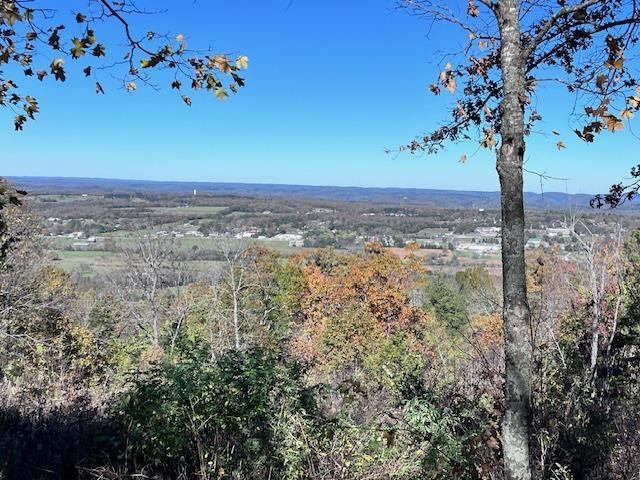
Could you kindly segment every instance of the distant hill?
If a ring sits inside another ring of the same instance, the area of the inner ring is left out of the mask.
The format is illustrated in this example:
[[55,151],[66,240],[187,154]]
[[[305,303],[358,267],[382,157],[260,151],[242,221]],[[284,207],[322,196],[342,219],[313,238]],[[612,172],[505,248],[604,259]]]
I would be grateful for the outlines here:
[[[183,195],[190,195],[195,188],[199,194],[230,195],[260,197],[313,198],[339,201],[419,205],[437,208],[453,209],[458,208],[479,208],[492,209],[499,208],[499,192],[466,191],[406,188],[378,188],[264,184],[160,181],[59,177],[10,177],[17,185],[33,194],[55,193],[80,194],[149,193]],[[557,192],[534,193],[526,191],[525,198],[526,207],[530,209],[540,209],[557,210],[566,209],[570,204],[572,208],[589,208],[590,194],[568,194]]]

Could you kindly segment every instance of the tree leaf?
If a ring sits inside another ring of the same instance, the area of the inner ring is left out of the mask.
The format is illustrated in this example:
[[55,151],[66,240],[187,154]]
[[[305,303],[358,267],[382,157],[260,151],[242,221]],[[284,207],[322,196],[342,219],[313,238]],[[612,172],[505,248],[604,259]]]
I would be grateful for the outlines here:
[[82,39],[80,39],[76,37],[75,36],[72,40],[73,47],[71,49],[71,54],[74,59],[76,59],[84,55],[85,55],[85,45]]
[[620,117],[623,119],[629,119],[633,118],[634,114],[632,110],[627,108],[624,108],[620,113]]
[[61,81],[65,81],[66,77],[65,72],[63,66],[65,61],[61,58],[57,58],[52,61],[50,66],[51,72],[54,76],[56,80]]
[[481,146],[485,148],[491,149],[492,148],[496,145],[496,142],[494,138],[494,133],[492,129],[485,129],[484,131],[485,135],[482,141],[481,142]]
[[14,127],[16,131],[23,130],[23,125],[26,121],[27,120],[26,116],[22,115],[17,115],[14,120]]
[[227,90],[221,87],[217,87],[214,89],[214,93],[216,97],[220,100],[224,100],[225,99],[229,96]]
[[243,55],[241,57],[240,55],[236,61],[236,67],[239,69],[246,69],[248,68],[249,60],[247,56]]
[[603,118],[607,129],[613,132],[624,129],[624,126],[621,120],[617,117],[611,114],[607,114],[603,116]]
[[479,11],[476,5],[474,0],[468,0],[468,3],[467,14],[472,17],[476,17],[479,15]]
[[610,59],[605,62],[605,66],[610,69],[619,70],[623,69],[624,67],[624,60],[626,60],[622,57],[617,57],[619,58],[612,58]]
[[106,56],[106,47],[102,44],[98,43],[94,48],[92,51],[92,55],[98,57],[102,57]]

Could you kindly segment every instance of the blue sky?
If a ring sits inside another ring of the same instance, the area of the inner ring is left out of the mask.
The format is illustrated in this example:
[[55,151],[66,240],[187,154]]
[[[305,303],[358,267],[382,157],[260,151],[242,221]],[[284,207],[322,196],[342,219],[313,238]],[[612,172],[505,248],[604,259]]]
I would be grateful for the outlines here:
[[[426,90],[437,74],[438,51],[451,49],[464,41],[464,35],[436,29],[428,33],[428,24],[394,9],[394,0],[202,0],[196,1],[155,1],[169,13],[140,20],[138,31],[145,32],[146,22],[152,21],[158,30],[185,34],[191,47],[212,45],[218,51],[245,53],[250,59],[250,68],[246,73],[247,87],[223,103],[205,94],[193,96],[193,107],[187,107],[168,87],[159,92],[141,89],[132,94],[119,91],[103,72],[107,96],[95,96],[92,81],[86,81],[79,75],[62,85],[51,82],[35,86],[42,110],[37,121],[26,124],[24,132],[13,133],[10,113],[1,109],[3,158],[21,158],[2,166],[2,175],[72,176],[172,180],[311,184],[495,190],[498,186],[492,154],[480,152],[463,165],[457,163],[461,154],[476,151],[475,145],[456,145],[435,156],[387,155],[384,150],[406,142],[443,120],[452,97],[433,97]],[[529,141],[527,168],[570,179],[568,186],[571,192],[596,192],[623,178],[635,163],[638,140],[629,135],[604,135],[596,146],[585,145],[572,134],[564,114],[570,109],[571,99],[554,90],[537,98],[548,127],[560,130],[568,149],[558,152],[553,138],[533,137]],[[527,175],[526,189],[540,191],[539,178]],[[544,189],[565,191],[564,182],[548,181]]]

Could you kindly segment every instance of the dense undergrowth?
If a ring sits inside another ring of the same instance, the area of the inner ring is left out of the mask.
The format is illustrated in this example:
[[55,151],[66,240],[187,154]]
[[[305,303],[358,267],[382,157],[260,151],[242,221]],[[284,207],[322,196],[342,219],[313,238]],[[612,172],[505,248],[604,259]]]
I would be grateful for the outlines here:
[[[155,249],[151,238],[128,251],[129,271],[81,289],[70,275],[52,265],[40,246],[36,220],[23,206],[1,210],[7,247],[0,266],[0,375],[3,393],[0,403],[0,478],[365,479],[501,479],[502,356],[500,294],[496,280],[481,268],[466,269],[452,278],[428,273],[410,249],[402,260],[375,243],[360,253],[338,253],[328,249],[287,259],[252,244],[222,251],[226,266],[213,276],[181,275],[166,245]],[[554,479],[633,479],[640,469],[638,354],[640,306],[640,234],[634,232],[624,245],[614,239],[600,240],[576,259],[562,258],[556,251],[538,252],[529,266],[529,292],[534,321],[531,335],[536,361],[533,447],[536,477]]]

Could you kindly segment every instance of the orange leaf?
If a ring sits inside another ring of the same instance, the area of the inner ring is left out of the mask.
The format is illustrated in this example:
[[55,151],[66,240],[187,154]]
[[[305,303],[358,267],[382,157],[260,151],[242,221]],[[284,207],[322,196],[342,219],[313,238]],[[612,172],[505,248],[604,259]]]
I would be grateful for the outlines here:
[[598,88],[602,89],[604,85],[608,79],[608,76],[606,75],[598,75],[596,79],[596,84]]
[[630,109],[623,109],[620,113],[621,118],[625,119],[629,119],[633,118],[634,114]]

